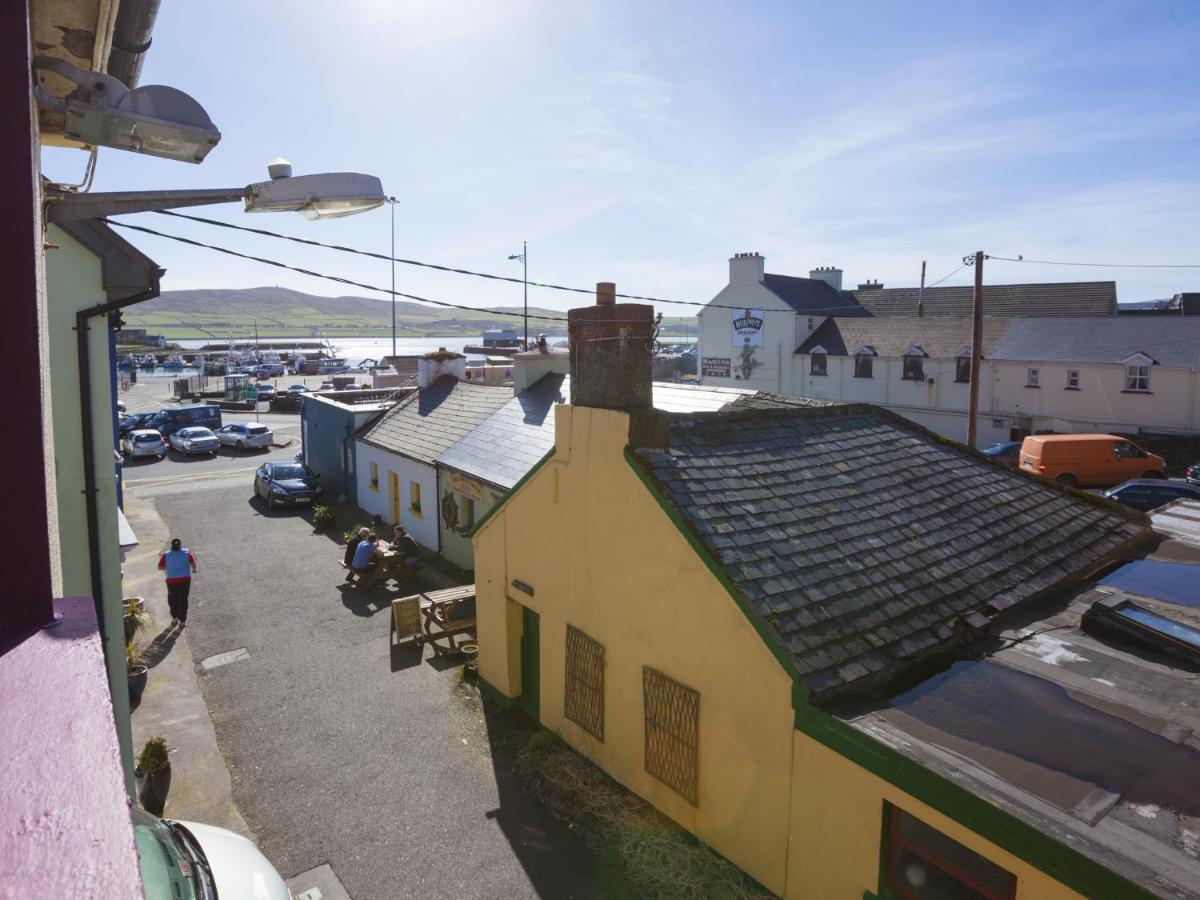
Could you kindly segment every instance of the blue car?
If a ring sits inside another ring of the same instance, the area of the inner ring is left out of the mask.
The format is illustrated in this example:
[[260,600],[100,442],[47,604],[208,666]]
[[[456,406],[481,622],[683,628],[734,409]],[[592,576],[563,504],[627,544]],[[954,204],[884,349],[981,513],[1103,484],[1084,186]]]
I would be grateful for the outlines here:
[[1019,441],[1013,442],[998,442],[980,451],[996,461],[1015,468],[1018,466],[1020,450],[1023,443]]
[[319,477],[303,463],[273,461],[265,463],[256,470],[254,485],[255,496],[265,500],[270,511],[281,507],[307,505],[320,502],[323,497],[323,491],[317,482]]

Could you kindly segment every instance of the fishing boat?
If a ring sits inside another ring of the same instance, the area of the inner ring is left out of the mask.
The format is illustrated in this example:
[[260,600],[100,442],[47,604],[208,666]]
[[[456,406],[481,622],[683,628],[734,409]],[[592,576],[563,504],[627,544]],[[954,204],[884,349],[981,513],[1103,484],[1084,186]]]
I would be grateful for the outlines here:
[[161,366],[166,370],[180,370],[184,368],[186,364],[182,357],[176,354],[168,356]]
[[152,369],[157,368],[158,364],[157,358],[152,355],[145,355],[138,360],[138,367],[142,369]]
[[136,368],[138,364],[137,358],[133,354],[128,354],[118,362],[118,368],[128,370]]

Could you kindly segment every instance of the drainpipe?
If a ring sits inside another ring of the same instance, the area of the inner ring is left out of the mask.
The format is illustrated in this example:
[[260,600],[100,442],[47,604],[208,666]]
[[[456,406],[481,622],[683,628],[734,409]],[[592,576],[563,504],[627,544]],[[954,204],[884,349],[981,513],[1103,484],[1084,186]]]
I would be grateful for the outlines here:
[[137,86],[145,53],[149,50],[152,40],[151,35],[161,0],[121,0],[116,19],[106,71],[131,90]]

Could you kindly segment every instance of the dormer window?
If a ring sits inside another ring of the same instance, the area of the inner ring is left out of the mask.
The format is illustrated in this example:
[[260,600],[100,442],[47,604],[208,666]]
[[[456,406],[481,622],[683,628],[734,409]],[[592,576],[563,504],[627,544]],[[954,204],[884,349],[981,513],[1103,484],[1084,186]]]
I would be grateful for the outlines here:
[[1124,392],[1130,392],[1147,393],[1151,392],[1151,368],[1154,363],[1153,359],[1147,355],[1139,352],[1124,360],[1125,369]]
[[864,346],[857,348],[854,352],[854,378],[873,378],[873,360],[876,354],[875,350],[869,346]]
[[923,370],[923,361],[926,355],[923,349],[917,345],[906,349],[902,355],[903,366],[902,371],[902,380],[917,381],[925,381],[925,376]]
[[817,346],[811,351],[810,364],[810,375],[815,376],[827,376],[827,352],[822,346]]
[[955,362],[955,382],[967,384],[970,383],[971,366],[971,347],[965,347],[956,355]]

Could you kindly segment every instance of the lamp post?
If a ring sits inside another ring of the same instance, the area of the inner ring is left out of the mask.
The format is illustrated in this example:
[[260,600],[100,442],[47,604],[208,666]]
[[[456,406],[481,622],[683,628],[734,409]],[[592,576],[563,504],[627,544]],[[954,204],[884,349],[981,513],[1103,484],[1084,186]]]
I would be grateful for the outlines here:
[[395,207],[400,202],[393,196],[388,196],[385,201],[390,205],[391,219],[391,240],[390,253],[391,279],[391,293],[392,319],[391,323],[392,331],[392,357],[397,356],[396,333],[396,305],[395,282]]
[[523,241],[523,248],[521,254],[513,254],[508,256],[508,260],[517,260],[523,263],[523,304],[524,336],[523,349],[528,351],[529,345],[528,318],[528,289],[527,266],[527,242]]

